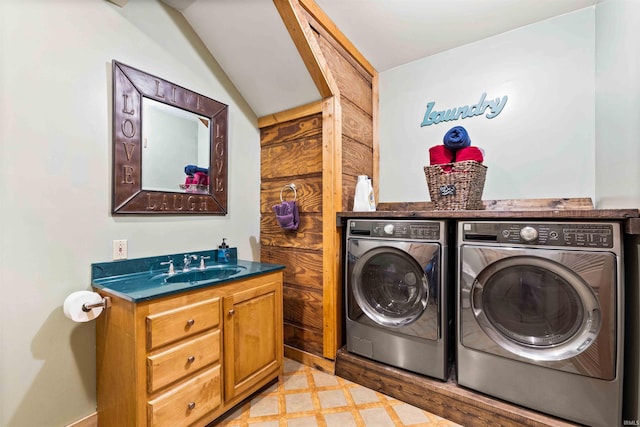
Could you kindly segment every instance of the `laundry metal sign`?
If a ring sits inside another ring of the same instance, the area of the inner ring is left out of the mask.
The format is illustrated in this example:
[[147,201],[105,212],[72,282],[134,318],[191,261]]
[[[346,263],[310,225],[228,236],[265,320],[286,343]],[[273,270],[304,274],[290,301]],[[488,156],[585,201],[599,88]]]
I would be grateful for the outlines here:
[[501,98],[487,99],[487,93],[482,93],[479,101],[475,104],[446,109],[442,110],[436,109],[434,100],[428,103],[421,127],[428,126],[435,124],[478,116],[485,115],[486,118],[491,119],[499,115],[504,108],[509,97],[506,95]]

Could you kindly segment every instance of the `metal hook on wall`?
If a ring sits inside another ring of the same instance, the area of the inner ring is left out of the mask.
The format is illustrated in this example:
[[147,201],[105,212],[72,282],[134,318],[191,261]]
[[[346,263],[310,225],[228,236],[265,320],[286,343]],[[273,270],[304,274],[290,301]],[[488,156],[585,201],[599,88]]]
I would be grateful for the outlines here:
[[281,189],[280,194],[280,199],[282,203],[283,201],[283,193],[286,189],[287,190],[293,191],[294,195],[294,197],[293,201],[296,201],[297,197],[297,193],[295,184],[291,183],[291,184],[286,185]]

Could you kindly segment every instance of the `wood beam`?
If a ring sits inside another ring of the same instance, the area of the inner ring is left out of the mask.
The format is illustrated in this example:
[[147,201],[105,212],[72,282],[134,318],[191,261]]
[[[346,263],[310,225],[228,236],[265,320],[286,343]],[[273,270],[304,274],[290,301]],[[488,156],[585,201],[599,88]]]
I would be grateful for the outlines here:
[[338,28],[320,7],[316,4],[314,0],[299,0],[300,5],[311,15],[315,18],[318,23],[362,66],[370,75],[374,76],[378,73],[375,69],[350,41]]
[[323,257],[323,357],[334,360],[338,348],[341,344],[342,318],[342,310],[340,262],[340,232],[335,225],[335,220],[336,213],[342,211],[342,114],[339,96],[323,100],[323,153],[322,191]]
[[273,125],[305,117],[322,112],[323,106],[323,101],[316,101],[308,104],[280,112],[264,116],[258,118],[258,127],[261,129]]
[[379,102],[378,79],[378,75],[376,72],[372,77],[372,118],[373,150],[373,174],[372,178],[376,203],[379,201],[379,191],[380,169],[379,164],[380,160],[379,137]]
[[299,52],[304,63],[322,98],[325,98],[340,94],[338,88],[322,54],[320,48],[311,28],[297,0],[273,0],[276,7],[291,37]]

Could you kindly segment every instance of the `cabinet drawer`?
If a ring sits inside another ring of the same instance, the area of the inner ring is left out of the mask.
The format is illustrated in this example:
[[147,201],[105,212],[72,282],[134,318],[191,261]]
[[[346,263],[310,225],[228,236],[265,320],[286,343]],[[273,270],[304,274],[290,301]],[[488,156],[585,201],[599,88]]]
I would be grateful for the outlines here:
[[165,344],[173,342],[217,326],[219,325],[220,317],[220,302],[219,298],[214,298],[209,300],[156,314],[148,315],[146,319],[147,348],[150,350]]
[[152,400],[147,403],[148,426],[167,426],[174,427],[190,425],[209,412],[221,405],[221,388],[220,369],[219,365],[213,368],[209,369],[185,383]]
[[172,347],[167,350],[152,356],[147,356],[147,376],[148,392],[151,393],[171,383],[215,362],[219,361],[220,357],[220,331],[216,330],[205,335],[176,346]]

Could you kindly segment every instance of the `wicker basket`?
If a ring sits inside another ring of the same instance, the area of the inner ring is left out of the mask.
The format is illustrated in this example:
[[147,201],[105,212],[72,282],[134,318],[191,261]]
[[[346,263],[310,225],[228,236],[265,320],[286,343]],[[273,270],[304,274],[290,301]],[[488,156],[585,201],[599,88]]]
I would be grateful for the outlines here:
[[435,210],[483,210],[484,206],[481,200],[486,175],[487,167],[479,162],[473,161],[463,161],[459,162],[438,165],[426,166],[424,168],[425,175],[428,186],[430,197],[435,206]]

